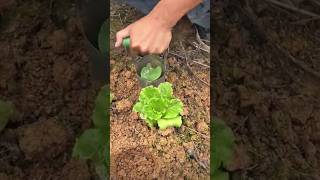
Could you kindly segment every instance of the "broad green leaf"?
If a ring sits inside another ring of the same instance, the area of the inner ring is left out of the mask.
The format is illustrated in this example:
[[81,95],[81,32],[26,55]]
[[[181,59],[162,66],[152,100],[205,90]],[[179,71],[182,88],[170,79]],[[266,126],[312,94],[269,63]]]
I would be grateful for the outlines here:
[[212,131],[213,133],[211,137],[212,139],[212,150],[211,148],[212,154],[212,162],[211,167],[212,165],[212,170],[215,171],[222,166],[223,167],[224,167],[229,163],[232,161],[233,150],[234,146],[234,138],[235,140],[232,130],[222,121],[218,120],[214,120],[213,123],[212,127]]
[[140,102],[136,103],[133,107],[133,111],[141,113],[143,110],[143,104]]
[[153,107],[150,105],[145,105],[143,108],[143,110],[145,118],[153,120],[157,120],[161,118],[162,115],[161,112],[158,112],[154,111]]
[[162,114],[161,115],[166,112],[167,106],[167,105],[163,99],[159,98],[152,98],[149,103],[149,104],[152,108],[154,112],[158,112],[158,114]]
[[108,175],[108,167],[106,165],[102,164],[98,165],[96,165],[95,170],[97,174],[101,180],[106,179],[107,179]]
[[211,178],[211,179],[216,180],[229,180],[229,174],[228,173],[221,170],[218,170],[214,172]]
[[103,143],[104,139],[102,133],[99,129],[87,129],[78,139],[77,137],[76,143],[73,149],[73,155],[74,157],[78,157],[82,159],[88,159],[92,158],[97,154],[99,149],[103,146]]
[[172,84],[171,84],[167,82],[163,82],[165,83],[161,83],[158,88],[159,88],[159,90],[161,94],[161,96],[169,98],[171,98],[173,94]]
[[172,99],[169,104],[167,111],[165,114],[166,115],[162,118],[173,118],[178,116],[183,110],[183,103],[178,99]]
[[110,20],[106,20],[102,25],[99,32],[98,38],[98,42],[99,48],[104,57],[107,57],[107,53],[109,49],[109,25],[108,21]]
[[150,119],[145,119],[145,121],[150,128],[156,127],[155,126],[157,123],[157,121]]
[[96,99],[95,103],[95,107],[92,118],[94,123],[95,127],[102,129],[104,131],[105,131],[107,127],[108,110],[109,102],[108,104],[109,93],[107,87],[108,86],[104,86],[100,91]]
[[5,128],[8,122],[10,117],[13,113],[14,112],[14,108],[12,104],[12,103],[5,102],[1,100],[0,101],[0,132]]
[[158,66],[154,68],[149,64],[146,65],[148,66],[143,67],[140,73],[141,78],[149,81],[154,81],[156,80],[161,76],[162,70],[160,66]]
[[158,125],[161,130],[163,130],[169,127],[180,127],[182,125],[182,121],[181,116],[178,116],[178,117],[170,119],[162,119],[158,120]]
[[114,96],[111,92],[110,94],[110,104],[111,104],[114,97]]
[[149,102],[152,98],[157,97],[159,98],[160,97],[160,93],[158,89],[157,88],[152,86],[148,86],[148,87],[143,88],[140,93],[139,100],[140,101],[144,103],[148,103],[148,100]]

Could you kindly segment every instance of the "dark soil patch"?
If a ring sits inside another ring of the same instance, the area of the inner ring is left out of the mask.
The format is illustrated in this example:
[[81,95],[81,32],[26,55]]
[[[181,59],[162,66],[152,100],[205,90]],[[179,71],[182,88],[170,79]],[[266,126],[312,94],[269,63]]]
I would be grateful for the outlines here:
[[[319,123],[320,105],[320,78],[298,66],[276,47],[276,43],[282,49],[293,56],[300,62],[313,71],[320,72],[320,60],[319,21],[308,21],[301,25],[293,23],[302,19],[300,15],[275,8],[263,2],[246,1],[251,3],[246,7],[238,1],[230,1],[230,3],[217,3],[214,9],[214,39],[213,53],[215,81],[214,101],[216,115],[226,121],[233,130],[236,136],[237,151],[234,164],[229,168],[233,173],[233,179],[276,179],[319,179],[320,159]],[[301,7],[318,12],[309,3],[302,3]],[[252,15],[248,10],[248,6],[253,8]]]
[[0,99],[10,101],[14,104],[18,112],[10,121],[6,128],[0,135],[0,179],[89,179],[95,177],[87,163],[72,159],[71,154],[75,139],[84,130],[91,126],[91,115],[96,94],[99,87],[91,81],[84,39],[77,19],[74,12],[73,4],[69,1],[58,4],[60,12],[53,15],[50,10],[50,1],[32,1],[28,2],[16,1],[15,5],[10,7],[9,11],[2,13],[1,21],[0,46]]

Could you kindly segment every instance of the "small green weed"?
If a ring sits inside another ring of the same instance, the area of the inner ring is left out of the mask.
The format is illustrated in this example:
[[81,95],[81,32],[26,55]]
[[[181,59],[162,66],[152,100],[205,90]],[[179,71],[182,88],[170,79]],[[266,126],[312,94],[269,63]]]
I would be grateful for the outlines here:
[[109,92],[106,85],[100,91],[96,99],[95,104],[95,108],[93,112],[92,119],[94,126],[93,128],[85,130],[81,136],[77,139],[73,149],[73,157],[77,157],[81,159],[87,160],[91,160],[95,165],[97,173],[101,179],[107,179],[109,176],[109,137],[110,129],[108,126],[109,115],[108,114],[108,109],[110,101],[108,100],[109,96]]
[[226,165],[232,161],[232,157],[234,148],[234,136],[232,130],[226,125],[224,121],[214,119],[212,127],[213,134],[211,138],[212,149],[211,155],[212,153],[211,166],[211,171],[213,174],[211,175],[211,179],[218,180],[229,180],[229,173],[223,170],[226,166]]
[[8,122],[10,117],[12,116],[14,112],[14,108],[12,103],[7,102],[0,100],[0,132],[5,128]]

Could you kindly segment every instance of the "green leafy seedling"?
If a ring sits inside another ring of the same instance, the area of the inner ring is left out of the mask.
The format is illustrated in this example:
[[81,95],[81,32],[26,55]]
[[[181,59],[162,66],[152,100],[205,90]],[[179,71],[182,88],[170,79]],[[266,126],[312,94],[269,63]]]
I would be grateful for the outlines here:
[[5,102],[1,100],[0,101],[0,132],[5,128],[8,122],[10,117],[12,116],[14,112],[14,108],[12,104],[12,103]]
[[77,143],[75,145],[73,153],[73,156],[78,156],[82,159],[90,159],[94,157],[100,148],[102,148],[103,140],[102,132],[98,129],[88,129],[77,139]]
[[221,168],[225,168],[232,160],[232,158],[234,147],[234,135],[231,129],[226,125],[224,121],[218,120],[215,119],[212,124],[212,129],[213,133],[212,138],[212,164],[211,166],[213,174],[212,177],[215,177],[212,179],[221,180],[229,180],[229,176],[228,172],[222,170]]
[[81,159],[87,160],[91,160],[95,165],[96,173],[99,175],[100,179],[108,179],[109,166],[108,164],[110,155],[109,152],[109,137],[108,135],[110,131],[108,124],[109,117],[108,113],[108,109],[110,104],[109,98],[110,94],[106,85],[100,91],[95,101],[95,107],[92,115],[92,119],[94,126],[93,128],[85,130],[81,136],[77,139],[73,149],[73,157],[77,157]]
[[154,81],[156,80],[161,76],[162,70],[160,66],[158,66],[154,68],[152,67],[150,63],[149,63],[144,67],[143,67],[140,73],[141,78],[149,81]]
[[167,82],[163,82],[157,87],[149,86],[142,89],[140,93],[139,100],[133,107],[133,111],[138,112],[141,118],[146,122],[149,127],[154,127],[157,125],[161,130],[165,129],[169,127],[181,127],[182,123],[182,118],[180,114],[183,110],[183,103],[177,98],[173,96],[172,84]]

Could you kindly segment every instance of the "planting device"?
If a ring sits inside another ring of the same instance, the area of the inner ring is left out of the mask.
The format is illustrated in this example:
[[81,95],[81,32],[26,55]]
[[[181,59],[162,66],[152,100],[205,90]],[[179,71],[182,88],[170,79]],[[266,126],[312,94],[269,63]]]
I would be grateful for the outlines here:
[[[133,62],[136,68],[137,76],[138,79],[142,88],[148,86],[152,85],[154,86],[158,86],[160,83],[165,82],[166,66],[167,66],[166,62],[166,58],[163,58],[158,55],[150,54],[143,56],[138,56],[137,58],[133,58]],[[152,66],[151,67],[155,68],[157,67],[161,67],[161,73],[160,77],[153,81],[150,81],[145,79],[141,77],[141,73],[142,69],[148,65],[148,64]],[[127,49],[131,48],[130,47],[130,38],[128,37],[122,40],[122,46]]]

